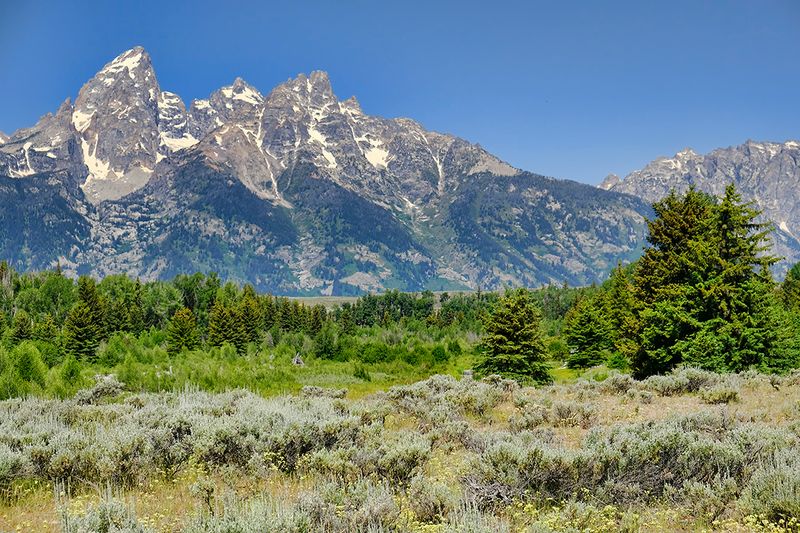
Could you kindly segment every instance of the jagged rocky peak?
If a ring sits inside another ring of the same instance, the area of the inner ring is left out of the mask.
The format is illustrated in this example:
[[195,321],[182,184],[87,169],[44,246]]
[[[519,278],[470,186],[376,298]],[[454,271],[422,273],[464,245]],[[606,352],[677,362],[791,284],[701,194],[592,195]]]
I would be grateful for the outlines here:
[[[339,101],[325,71],[298,75],[264,95],[240,78],[188,106],[178,95],[160,88],[148,54],[137,46],[105,65],[81,90],[74,106],[69,102],[31,128],[17,131],[0,148],[0,186],[16,180],[10,187],[0,187],[0,219],[20,221],[12,228],[0,229],[0,254],[19,264],[43,268],[58,260],[72,275],[82,269],[97,275],[123,272],[148,278],[167,277],[190,270],[210,270],[281,293],[346,293],[395,287],[417,290],[427,287],[496,287],[508,283],[534,285],[562,278],[578,284],[601,278],[609,266],[638,249],[647,207],[638,199],[518,171],[478,146],[452,135],[430,131],[411,119],[390,119],[365,114],[354,97]],[[609,207],[599,211],[596,206],[600,197]],[[26,205],[26,217],[19,217],[18,205]]]
[[74,150],[74,137],[71,124],[72,106],[70,100],[66,99],[55,114],[47,113],[32,127],[19,130],[0,144],[0,174],[16,178],[22,178],[38,173],[70,168],[76,164],[76,159],[72,154]]
[[744,200],[751,201],[764,212],[764,219],[774,222],[777,228],[774,238],[776,243],[776,253],[787,258],[789,262],[800,260],[800,204],[793,195],[786,192],[800,190],[800,143],[795,140],[780,142],[766,142],[749,140],[740,145],[717,149],[705,154],[699,154],[689,148],[681,151],[671,158],[659,158],[610,187],[614,191],[635,195],[649,202],[657,201],[672,190],[683,192],[691,185],[703,191],[720,196],[728,184],[735,183]]
[[182,100],[178,95],[167,91],[162,91],[159,96],[158,103],[159,153],[156,160],[159,161],[171,153],[193,146],[198,143],[198,139],[190,133],[189,124],[189,116]]
[[599,186],[600,189],[609,190],[621,182],[621,178],[615,173],[610,173],[603,179]]
[[82,189],[88,198],[95,203],[119,198],[143,186],[150,178],[157,162],[160,141],[158,128],[159,120],[159,97],[161,93],[149,55],[139,46],[123,53],[102,68],[80,91],[74,107],[72,121],[79,138],[80,147],[87,173]]

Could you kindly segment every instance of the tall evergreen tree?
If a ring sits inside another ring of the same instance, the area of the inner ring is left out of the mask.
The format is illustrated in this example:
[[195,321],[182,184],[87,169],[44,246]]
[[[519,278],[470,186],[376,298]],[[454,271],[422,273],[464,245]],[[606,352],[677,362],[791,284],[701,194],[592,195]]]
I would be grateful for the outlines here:
[[339,353],[339,344],[335,324],[331,321],[326,320],[324,324],[317,333],[314,338],[313,351],[314,355],[323,359],[334,359]]
[[337,318],[338,325],[341,332],[346,335],[354,335],[356,327],[353,315],[352,307],[350,303],[346,301],[342,306]]
[[800,263],[797,263],[789,270],[781,286],[780,295],[782,302],[787,309],[796,310],[800,310]]
[[77,360],[93,362],[96,357],[96,351],[101,339],[100,329],[92,310],[84,301],[79,301],[73,307],[68,315],[64,325],[63,332],[64,350],[67,355],[71,355]]
[[259,304],[255,291],[251,285],[246,285],[244,289],[242,297],[237,307],[237,316],[240,329],[241,341],[245,344],[258,342],[261,334],[263,322],[262,308]]
[[30,317],[25,310],[19,310],[14,316],[12,320],[10,339],[12,344],[18,344],[26,340],[30,340],[32,337],[32,322]]
[[51,315],[46,313],[43,317],[34,324],[32,332],[32,338],[39,341],[45,342],[56,343],[58,335],[58,329]]
[[246,344],[243,333],[244,329],[238,311],[219,298],[212,308],[209,316],[208,339],[209,345],[219,347],[226,343],[228,343],[236,347],[237,352],[243,353]]
[[603,363],[608,353],[613,347],[611,329],[608,318],[602,305],[601,296],[582,298],[567,314],[565,318],[564,334],[570,353],[566,364],[571,368],[586,368]]
[[170,355],[174,355],[184,350],[195,350],[199,345],[199,341],[195,318],[191,310],[186,307],[177,311],[173,316],[167,328],[167,351]]
[[484,326],[486,331],[481,343],[484,358],[475,366],[478,372],[484,374],[499,374],[505,377],[526,381],[530,380],[539,383],[545,383],[551,381],[545,359],[547,351],[543,342],[541,327],[541,314],[528,290],[518,289],[506,292],[486,319]]
[[91,277],[85,276],[80,276],[78,280],[78,300],[84,304],[89,311],[89,314],[101,339],[105,337],[106,333],[106,318],[105,314],[104,303],[97,289],[96,283]]
[[321,330],[327,318],[327,311],[323,305],[317,304],[311,308],[307,329],[309,335],[314,336]]
[[638,321],[639,345],[632,362],[635,373],[640,376],[667,371],[680,363],[688,363],[719,371],[737,371],[766,365],[781,349],[780,327],[771,308],[774,284],[768,269],[777,259],[767,253],[769,226],[756,221],[761,212],[744,203],[731,184],[718,205],[691,189],[682,198],[673,194],[656,205],[657,219],[649,223],[651,245],[638,264],[635,278],[636,290],[643,304]]

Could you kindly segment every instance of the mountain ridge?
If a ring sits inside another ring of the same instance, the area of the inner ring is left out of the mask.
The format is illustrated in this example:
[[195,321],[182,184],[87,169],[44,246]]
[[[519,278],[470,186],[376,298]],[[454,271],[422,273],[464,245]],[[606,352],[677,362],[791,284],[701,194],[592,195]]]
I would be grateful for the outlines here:
[[[631,196],[518,170],[477,145],[452,135],[430,131],[410,118],[385,118],[365,114],[355,97],[338,100],[326,72],[318,71],[288,79],[264,95],[241,78],[189,104],[160,86],[147,51],[137,46],[108,62],[81,89],[73,104],[68,98],[55,114],[44,115],[35,126],[16,131],[0,147],[0,175],[47,187],[47,196],[60,198],[58,223],[71,240],[60,240],[37,224],[51,215],[40,204],[13,230],[0,234],[0,253],[16,263],[38,269],[59,263],[70,275],[124,273],[151,279],[194,270],[215,270],[235,280],[253,283],[263,289],[286,294],[341,294],[395,288],[496,288],[506,284],[536,285],[551,282],[587,283],[600,280],[617,261],[635,258],[643,240],[647,204]],[[30,183],[0,198],[24,202]],[[9,207],[0,207],[0,218],[19,216]]]
[[750,201],[763,212],[762,220],[772,222],[776,228],[772,234],[776,253],[784,258],[777,271],[780,275],[793,263],[800,261],[800,199],[789,192],[800,190],[800,141],[790,139],[782,142],[760,141],[750,139],[739,145],[715,149],[705,154],[700,154],[688,147],[671,157],[659,157],[640,169],[617,181],[607,178],[599,187],[609,190],[631,194],[651,203],[667,195],[672,189],[682,193],[691,186],[720,197],[728,183],[734,183],[745,201]]

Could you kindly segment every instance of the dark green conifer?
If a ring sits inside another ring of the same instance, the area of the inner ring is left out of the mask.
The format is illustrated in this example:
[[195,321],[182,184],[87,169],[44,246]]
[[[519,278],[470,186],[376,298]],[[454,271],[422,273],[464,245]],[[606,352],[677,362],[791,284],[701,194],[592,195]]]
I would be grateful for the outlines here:
[[481,344],[483,359],[475,366],[478,372],[485,375],[498,374],[508,378],[543,383],[551,381],[548,371],[548,366],[545,360],[547,351],[543,342],[541,329],[541,314],[528,290],[518,289],[506,292],[486,319],[484,324],[486,332]]
[[78,301],[70,311],[65,322],[63,330],[64,352],[68,355],[72,355],[76,360],[93,362],[96,357],[96,351],[101,339],[100,329],[92,310],[84,301]]
[[18,344],[26,340],[30,340],[32,337],[32,322],[30,317],[25,310],[18,310],[13,318],[11,328],[10,340],[12,344]]
[[566,315],[564,330],[565,339],[570,350],[570,354],[567,360],[567,366],[571,368],[586,368],[602,364],[613,347],[611,329],[608,318],[605,313],[600,297],[586,297],[579,301]]
[[170,355],[174,355],[184,350],[195,350],[199,345],[199,341],[195,318],[191,310],[187,308],[182,308],[174,314],[167,328],[167,351]]

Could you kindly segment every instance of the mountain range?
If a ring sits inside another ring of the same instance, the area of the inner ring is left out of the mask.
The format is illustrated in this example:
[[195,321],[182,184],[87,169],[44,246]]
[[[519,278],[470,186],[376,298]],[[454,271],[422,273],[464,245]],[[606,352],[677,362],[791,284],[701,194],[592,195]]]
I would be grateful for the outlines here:
[[475,144],[452,135],[434,132],[407,118],[388,119],[365,114],[355,97],[341,100],[334,93],[326,72],[303,73],[263,94],[241,79],[187,105],[179,95],[161,89],[148,53],[138,46],[114,58],[54,113],[45,115],[33,126],[0,137],[0,257],[25,270],[59,267],[69,275],[122,273],[147,279],[168,278],[180,273],[217,271],[221,276],[279,294],[349,294],[390,289],[417,290],[495,289],[507,285],[535,286],[549,282],[583,284],[604,279],[614,264],[635,259],[642,250],[651,203],[671,188],[703,183],[714,193],[732,178],[777,221],[781,252],[800,249],[793,235],[800,212],[779,196],[782,188],[798,186],[797,143],[749,145],[701,156],[682,152],[673,159],[659,159],[622,180],[607,180],[601,188],[518,170]]
[[762,211],[762,220],[773,224],[775,228],[772,234],[774,253],[784,258],[776,269],[779,275],[785,272],[788,266],[800,261],[800,142],[793,140],[782,142],[758,142],[750,140],[741,145],[717,149],[705,154],[699,154],[688,147],[672,157],[661,157],[653,161],[640,170],[634,171],[623,179],[611,174],[601,183],[600,188],[634,195],[652,203],[665,196],[672,190],[683,192],[691,186],[714,195],[721,196],[729,183],[734,183],[745,201],[752,202],[753,206]]
[[434,132],[407,118],[387,119],[365,114],[355,98],[337,99],[326,73],[314,72],[285,81],[265,95],[241,79],[187,106],[179,96],[161,89],[148,54],[138,46],[114,58],[83,86],[74,102],[66,100],[55,113],[43,116],[36,125],[0,138],[0,255],[22,270],[59,266],[70,275],[124,273],[146,279],[165,278],[182,272],[209,271],[280,294],[346,294],[393,288],[406,290],[480,288],[560,282],[585,283],[601,279],[617,261],[633,259],[640,251],[649,205],[636,197],[518,170],[474,144],[451,135]]

